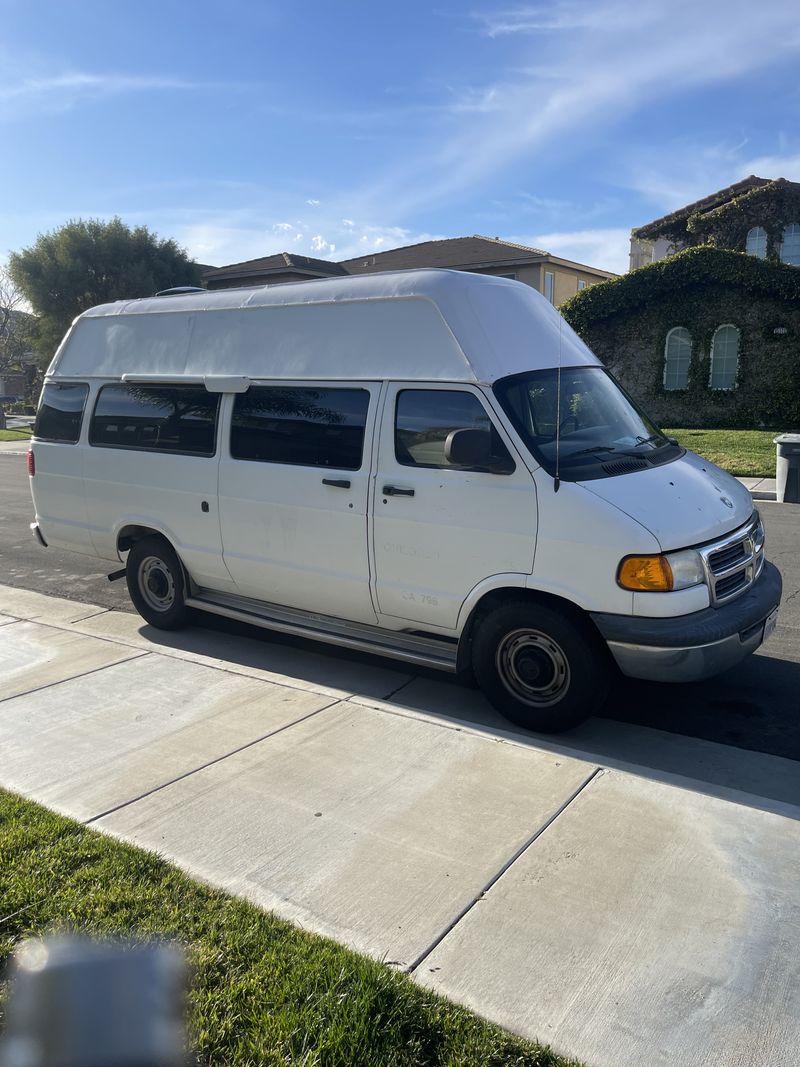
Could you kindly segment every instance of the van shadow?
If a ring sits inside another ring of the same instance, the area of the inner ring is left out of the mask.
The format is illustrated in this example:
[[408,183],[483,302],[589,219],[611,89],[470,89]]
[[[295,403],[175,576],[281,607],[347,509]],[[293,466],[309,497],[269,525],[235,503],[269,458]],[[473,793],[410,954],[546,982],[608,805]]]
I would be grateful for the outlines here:
[[670,686],[617,678],[601,715],[560,735],[533,734],[517,728],[499,715],[480,693],[439,672],[405,668],[397,662],[263,630],[231,620],[203,616],[203,627],[169,633],[144,626],[139,632],[152,643],[209,657],[221,665],[278,680],[295,679],[299,685],[316,687],[357,704],[420,714],[454,728],[470,728],[496,739],[596,763],[766,810],[800,818],[800,783],[800,748],[800,661],[759,653],[725,674],[707,682]]

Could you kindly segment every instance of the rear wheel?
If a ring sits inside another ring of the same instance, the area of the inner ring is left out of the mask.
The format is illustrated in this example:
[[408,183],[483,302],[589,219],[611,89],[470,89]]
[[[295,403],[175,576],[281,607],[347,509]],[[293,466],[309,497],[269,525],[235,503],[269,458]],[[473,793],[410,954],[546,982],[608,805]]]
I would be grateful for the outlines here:
[[592,715],[601,707],[608,691],[609,672],[606,654],[599,637],[577,611],[562,611],[547,604],[519,599],[496,608],[478,622],[472,645],[472,662],[475,675],[486,696],[499,712],[517,725],[540,732],[558,732],[576,725]]
[[150,624],[161,629],[178,629],[188,621],[189,611],[185,603],[185,583],[183,569],[173,548],[164,538],[154,535],[136,542],[130,550],[126,566],[126,578],[130,597],[139,614]]

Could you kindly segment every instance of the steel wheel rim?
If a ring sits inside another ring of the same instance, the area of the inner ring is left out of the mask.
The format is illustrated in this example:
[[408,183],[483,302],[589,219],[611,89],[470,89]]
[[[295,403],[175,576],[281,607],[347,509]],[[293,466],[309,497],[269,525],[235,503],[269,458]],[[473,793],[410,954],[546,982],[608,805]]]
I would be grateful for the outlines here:
[[174,606],[176,599],[176,591],[174,579],[170,570],[163,560],[154,556],[148,556],[141,563],[139,567],[138,582],[139,588],[143,598],[150,608],[159,612],[165,612]]
[[559,702],[568,690],[570,683],[570,668],[566,656],[558,643],[541,631],[526,628],[512,631],[498,644],[495,661],[498,674],[505,688],[517,699],[529,705],[541,708],[551,706]]

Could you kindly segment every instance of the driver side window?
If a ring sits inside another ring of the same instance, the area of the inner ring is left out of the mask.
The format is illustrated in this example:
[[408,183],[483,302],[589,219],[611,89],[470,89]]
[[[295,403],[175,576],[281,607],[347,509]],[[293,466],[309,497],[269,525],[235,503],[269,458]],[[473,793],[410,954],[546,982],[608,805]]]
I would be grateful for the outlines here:
[[395,453],[398,463],[409,466],[444,469],[464,469],[448,461],[445,454],[446,441],[452,431],[466,429],[480,431],[491,434],[491,453],[494,465],[508,473],[515,469],[514,462],[482,404],[473,393],[459,390],[439,390],[407,389],[399,392],[396,405],[395,428]]

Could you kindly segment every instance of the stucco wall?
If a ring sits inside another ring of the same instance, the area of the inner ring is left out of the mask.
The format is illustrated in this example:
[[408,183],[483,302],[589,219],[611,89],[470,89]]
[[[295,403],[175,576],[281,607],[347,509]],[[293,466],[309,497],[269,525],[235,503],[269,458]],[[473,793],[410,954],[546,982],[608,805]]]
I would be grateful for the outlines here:
[[[590,347],[658,424],[667,426],[790,427],[800,426],[800,309],[783,301],[749,295],[738,289],[710,286],[694,293],[682,293],[679,303],[672,299],[596,322],[584,336]],[[730,323],[740,329],[739,366],[736,388],[729,391],[711,390],[709,384],[711,339],[717,326]],[[692,334],[692,357],[687,390],[667,391],[663,386],[664,351],[667,333],[674,326],[685,326]],[[785,334],[774,334],[775,328],[787,330]]]

